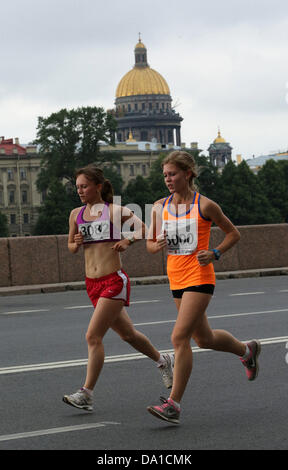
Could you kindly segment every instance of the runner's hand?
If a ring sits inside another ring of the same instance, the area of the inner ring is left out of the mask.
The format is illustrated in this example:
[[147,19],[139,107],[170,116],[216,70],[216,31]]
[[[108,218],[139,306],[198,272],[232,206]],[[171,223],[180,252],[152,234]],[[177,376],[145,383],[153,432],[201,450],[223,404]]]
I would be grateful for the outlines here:
[[120,240],[122,241],[117,242],[111,247],[114,251],[121,252],[125,251],[131,244],[129,240],[125,238],[126,239]]
[[83,237],[82,233],[79,232],[75,234],[74,237],[74,242],[75,242],[77,246],[81,246],[83,243],[84,238]]
[[214,253],[211,251],[206,250],[202,250],[197,253],[196,257],[198,261],[200,266],[205,266],[215,260]]

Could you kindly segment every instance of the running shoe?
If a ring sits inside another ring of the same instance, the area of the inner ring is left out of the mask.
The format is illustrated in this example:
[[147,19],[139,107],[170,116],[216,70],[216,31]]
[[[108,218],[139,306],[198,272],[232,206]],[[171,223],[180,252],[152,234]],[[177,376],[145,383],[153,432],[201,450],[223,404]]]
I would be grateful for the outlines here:
[[240,358],[240,359],[246,370],[246,374],[249,381],[252,381],[256,379],[259,370],[258,357],[261,351],[261,346],[260,342],[256,340],[253,340],[247,343],[247,344],[250,350],[250,355],[248,359],[244,359]]
[[166,387],[166,388],[170,389],[172,387],[173,381],[173,375],[174,359],[174,355],[172,354],[164,353],[163,356],[165,360],[165,363],[159,366],[158,367],[159,370],[162,377],[163,382]]
[[69,395],[64,395],[63,397],[63,401],[68,404],[77,408],[89,411],[93,411],[93,404],[92,399],[86,391],[82,388],[81,389],[76,392],[76,393]]
[[148,412],[149,412],[154,416],[160,419],[170,422],[174,424],[179,424],[180,410],[176,405],[175,405],[173,400],[169,398],[167,401],[164,397],[160,397],[160,401],[164,404],[157,406],[151,406],[147,407]]

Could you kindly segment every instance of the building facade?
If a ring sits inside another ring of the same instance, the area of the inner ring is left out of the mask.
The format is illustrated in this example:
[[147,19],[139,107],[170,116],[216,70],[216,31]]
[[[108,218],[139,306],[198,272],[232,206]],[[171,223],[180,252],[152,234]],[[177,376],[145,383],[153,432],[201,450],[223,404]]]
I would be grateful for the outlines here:
[[118,84],[116,92],[115,109],[115,116],[118,124],[117,137],[117,142],[124,142],[129,139],[129,135],[132,133],[133,138],[137,141],[157,142],[163,145],[171,144],[181,146],[181,125],[182,117],[172,108],[172,100],[169,88],[165,79],[156,71],[149,66],[147,59],[147,50],[140,38],[134,49],[135,59],[135,64],[132,70],[125,74]]
[[19,139],[6,139],[3,137],[0,138],[0,212],[6,215],[8,220],[9,236],[26,236],[31,235],[33,227],[38,217],[38,210],[42,201],[42,196],[38,191],[36,185],[36,181],[40,168],[40,158],[37,152],[36,146],[31,145],[25,146],[19,144]]

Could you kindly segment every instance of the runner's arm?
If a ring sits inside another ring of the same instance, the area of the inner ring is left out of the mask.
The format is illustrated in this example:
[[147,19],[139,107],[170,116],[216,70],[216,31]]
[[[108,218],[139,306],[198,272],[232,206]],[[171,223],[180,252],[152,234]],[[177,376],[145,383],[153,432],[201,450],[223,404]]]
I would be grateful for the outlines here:
[[151,214],[151,222],[149,230],[146,244],[146,248],[149,253],[154,254],[160,251],[165,248],[166,248],[167,244],[166,238],[166,234],[162,232],[162,221],[163,199],[162,199],[154,203]]
[[[202,208],[201,206],[201,211],[205,218],[212,220],[225,234],[225,236],[221,243],[213,248],[219,250],[221,254],[225,253],[227,251],[235,245],[239,241],[240,237],[240,233],[227,216],[223,212],[220,206],[213,201],[212,201],[204,197],[205,201]],[[197,259],[201,265],[205,265],[215,260],[214,252],[211,250],[202,250],[197,253]]]
[[68,244],[68,248],[71,253],[77,253],[80,247],[83,243],[83,238],[82,234],[78,232],[78,228],[76,222],[76,215],[77,209],[73,209],[70,214],[69,221],[69,227]]

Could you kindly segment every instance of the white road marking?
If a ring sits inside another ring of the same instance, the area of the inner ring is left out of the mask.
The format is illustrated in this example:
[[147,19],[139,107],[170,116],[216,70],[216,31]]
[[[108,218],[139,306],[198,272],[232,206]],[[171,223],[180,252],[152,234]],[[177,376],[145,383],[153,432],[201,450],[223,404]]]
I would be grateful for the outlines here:
[[[34,364],[17,366],[13,366],[0,368],[0,375],[6,375],[16,373],[24,373],[28,372],[48,370],[60,368],[83,366],[87,366],[87,358],[83,359],[54,362]],[[143,359],[147,359],[147,357],[140,353],[133,353],[131,354],[126,354],[111,356],[107,356],[105,359],[105,363],[113,363]],[[288,342],[288,336],[283,336],[279,337],[265,338],[258,340],[263,344],[275,344],[284,342]],[[192,351],[196,353],[201,352],[210,351],[212,350],[206,349],[201,349],[198,347],[192,347]],[[166,350],[160,350],[160,353],[172,353],[173,349]],[[244,343],[250,340],[243,340]]]
[[[0,312],[0,315],[10,315],[28,313],[48,312],[52,310],[50,309],[37,309],[33,310],[24,310],[14,311]],[[71,306],[67,307],[62,307],[65,309],[63,310],[82,309],[89,308],[93,309],[93,304],[88,304],[90,305]],[[129,303],[131,304],[154,303],[161,302],[160,300],[159,300],[143,300],[139,301],[133,301]]]
[[239,296],[252,295],[265,294],[265,292],[263,291],[260,291],[256,292],[251,292],[239,293],[229,294],[229,296]]
[[48,309],[39,309],[35,310],[27,310],[15,311],[1,312],[0,314],[3,315],[9,315],[25,313],[33,313],[44,312],[51,311]]
[[[281,309],[264,311],[250,312],[231,314],[214,315],[208,316],[208,319],[211,319],[216,318],[214,319],[223,318],[227,318],[241,316],[256,315],[273,313],[288,312],[288,308],[286,309]],[[134,323],[134,326],[144,326],[168,323],[175,323],[175,319],[171,320],[167,320],[151,322],[138,323]]]
[[46,429],[42,430],[27,432],[12,434],[4,435],[0,436],[0,442],[6,441],[15,440],[26,438],[30,438],[48,435],[63,433],[77,431],[92,429],[103,427],[105,427],[108,425],[118,425],[121,423],[113,422],[101,422],[97,423],[90,423],[79,425],[70,426],[55,428]]
[[[77,309],[89,308],[93,309],[93,305],[91,303],[90,305],[76,306],[64,307],[64,310]],[[143,300],[141,301],[132,301],[131,300],[130,305],[133,304],[152,303],[156,303],[161,301],[159,300]]]

